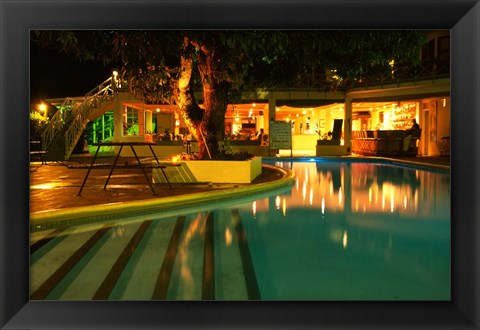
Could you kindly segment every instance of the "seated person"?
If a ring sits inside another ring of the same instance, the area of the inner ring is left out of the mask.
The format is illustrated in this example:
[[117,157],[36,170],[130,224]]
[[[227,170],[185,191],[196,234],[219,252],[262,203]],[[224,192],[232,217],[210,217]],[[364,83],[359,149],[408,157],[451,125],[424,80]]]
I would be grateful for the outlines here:
[[412,138],[412,131],[415,130],[420,130],[420,126],[419,125],[416,121],[417,120],[413,119],[412,128],[411,126],[410,130],[405,132],[406,134],[403,141],[403,152],[406,153],[407,153],[408,150],[410,145],[410,142]]
[[414,130],[419,130],[420,128],[419,124],[416,122],[416,119],[413,119],[413,123],[411,129]]

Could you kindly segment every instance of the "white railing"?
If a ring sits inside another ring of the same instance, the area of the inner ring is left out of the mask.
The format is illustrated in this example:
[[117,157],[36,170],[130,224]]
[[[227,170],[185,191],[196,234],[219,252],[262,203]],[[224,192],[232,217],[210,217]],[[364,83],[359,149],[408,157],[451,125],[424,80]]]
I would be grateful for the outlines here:
[[55,138],[64,132],[65,140],[65,159],[69,158],[73,150],[88,122],[94,113],[105,106],[105,102],[110,102],[113,98],[114,92],[111,85],[112,78],[109,78],[87,93],[83,101],[75,100],[71,98],[66,98],[61,105],[58,110],[50,120],[42,135],[42,146],[43,150],[47,150]]
[[59,135],[68,119],[68,118],[75,106],[75,101],[71,98],[66,98],[62,103],[55,114],[50,119],[42,134],[42,150],[47,150],[54,138]]
[[85,95],[87,98],[91,96],[99,95],[103,95],[108,94],[111,92],[113,92],[112,85],[112,78],[110,77],[96,87],[90,91]]
[[65,159],[68,159],[73,151],[89,120],[94,112],[103,108],[106,102],[113,100],[113,90],[111,86],[111,77],[85,95],[85,99],[73,112],[74,117],[65,133]]

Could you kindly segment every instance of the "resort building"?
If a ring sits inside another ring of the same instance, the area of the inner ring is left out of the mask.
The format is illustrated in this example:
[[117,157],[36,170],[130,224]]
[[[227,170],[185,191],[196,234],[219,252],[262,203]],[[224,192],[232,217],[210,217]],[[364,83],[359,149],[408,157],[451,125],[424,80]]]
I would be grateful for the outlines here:
[[[421,52],[421,64],[410,67],[401,67],[392,62],[392,75],[388,77],[370,77],[357,81],[351,86],[344,86],[334,70],[304,76],[285,88],[268,90],[258,89],[244,92],[242,103],[228,105],[225,120],[225,124],[229,147],[234,151],[248,151],[256,155],[286,154],[316,156],[337,156],[354,154],[371,155],[397,155],[406,153],[424,156],[448,155],[450,131],[450,31],[436,31],[429,34],[429,41]],[[140,141],[155,142],[157,155],[165,157],[195,149],[195,142],[190,142],[188,133],[173,105],[157,104],[147,104],[133,97],[115,74],[83,97],[46,100],[57,109],[42,137],[42,146],[47,152],[46,159],[58,158],[67,159],[73,154],[93,143],[103,141]],[[273,122],[288,125],[292,143],[282,148],[275,144],[278,134],[272,126]],[[412,135],[410,130],[414,119],[421,129]],[[255,136],[262,128],[264,133],[262,141],[253,140]],[[201,105],[202,93],[195,96]]]

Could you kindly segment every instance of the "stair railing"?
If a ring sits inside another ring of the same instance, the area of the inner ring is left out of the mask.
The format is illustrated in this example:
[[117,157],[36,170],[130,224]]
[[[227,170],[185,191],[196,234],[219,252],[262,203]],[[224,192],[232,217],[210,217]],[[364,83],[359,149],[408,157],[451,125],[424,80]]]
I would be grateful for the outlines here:
[[94,111],[103,108],[104,103],[113,100],[114,92],[111,85],[112,78],[109,78],[86,94],[83,102],[77,107],[73,107],[73,119],[69,125],[65,133],[65,159],[69,158],[75,147],[75,146],[84,130]]
[[74,99],[66,97],[58,109],[55,113],[50,119],[42,134],[41,138],[42,142],[42,150],[47,150],[54,138],[60,134],[63,129],[65,124],[68,120],[68,118],[71,114],[74,107],[75,107],[75,103]]

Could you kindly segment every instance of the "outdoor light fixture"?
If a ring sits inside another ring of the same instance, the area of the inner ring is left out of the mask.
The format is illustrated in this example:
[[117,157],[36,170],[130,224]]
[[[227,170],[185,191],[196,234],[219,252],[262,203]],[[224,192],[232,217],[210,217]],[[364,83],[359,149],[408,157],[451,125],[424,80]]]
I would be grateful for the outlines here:
[[160,109],[158,108],[157,107],[156,112],[160,112]]
[[47,108],[46,104],[42,103],[38,105],[38,110],[42,112],[43,112],[43,116],[45,116],[46,118],[47,114]]
[[118,72],[117,71],[113,71],[113,76],[116,77],[118,76]]

